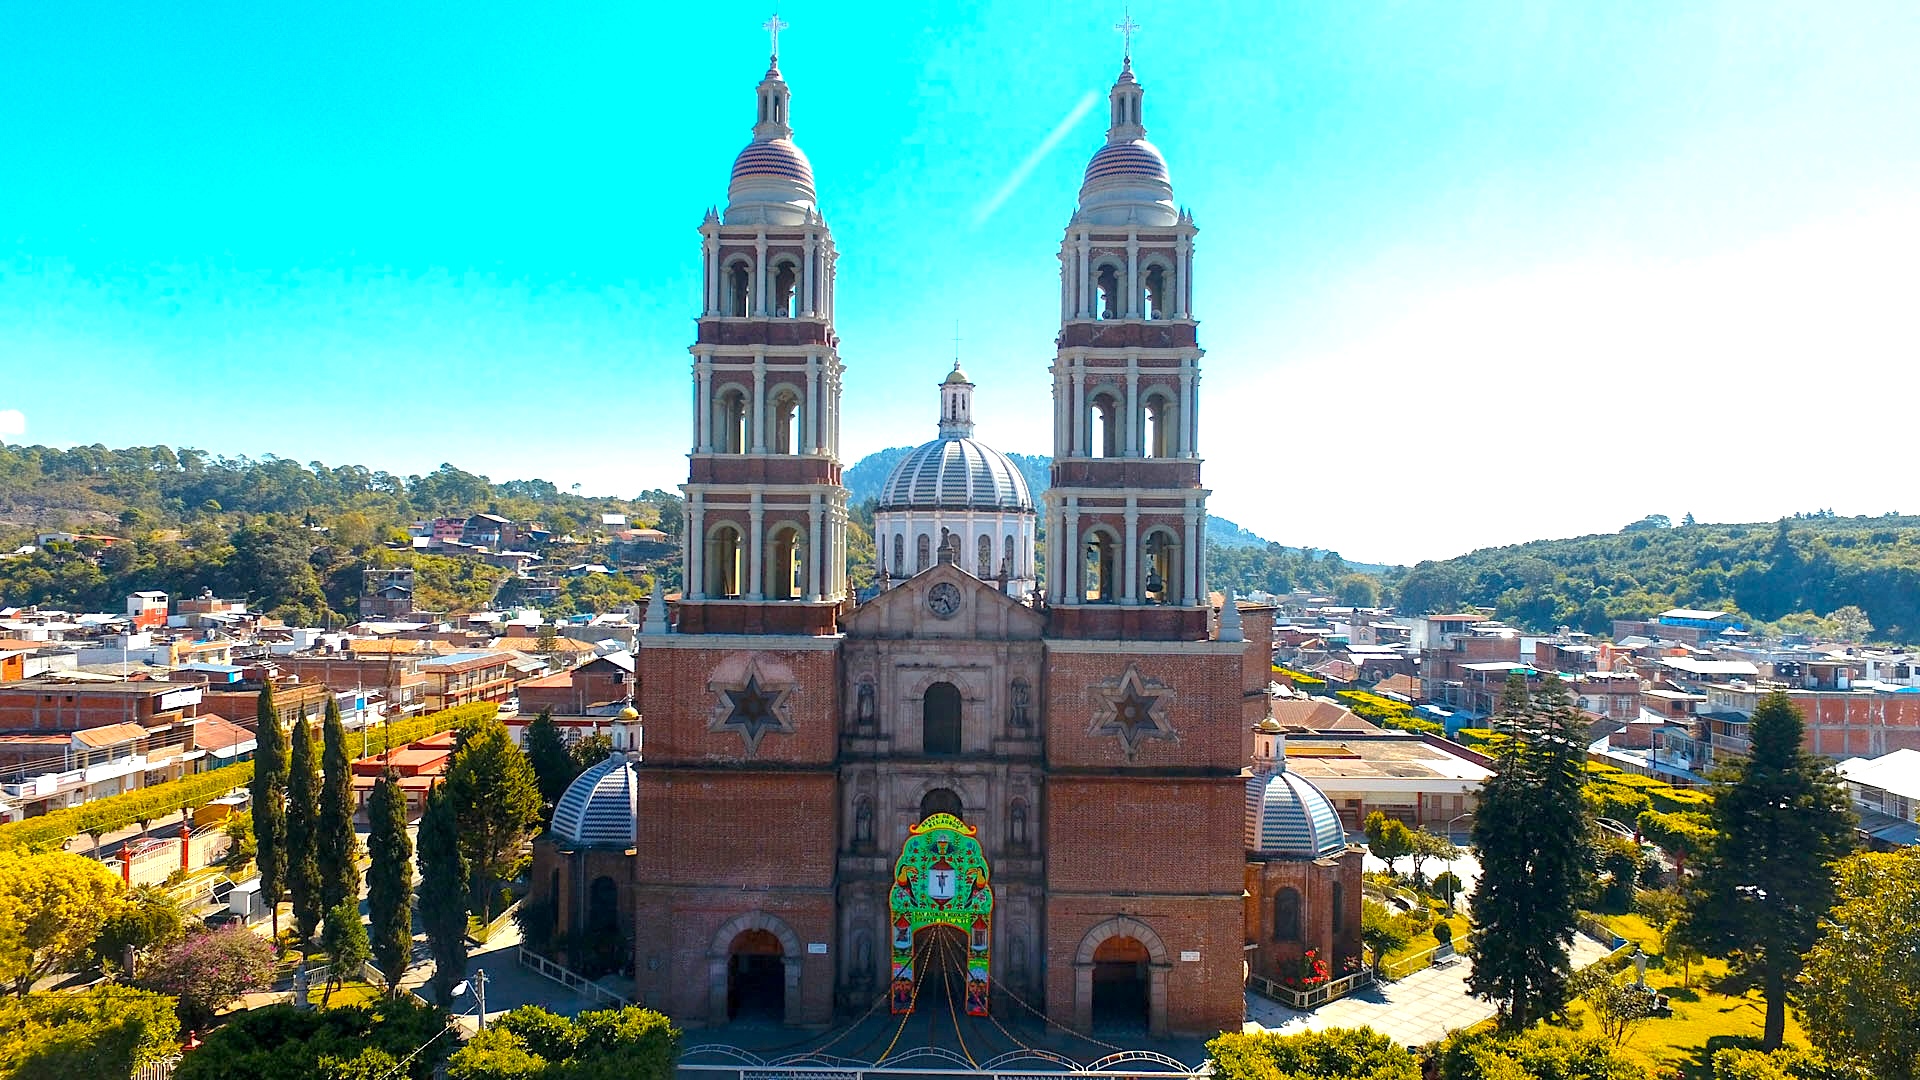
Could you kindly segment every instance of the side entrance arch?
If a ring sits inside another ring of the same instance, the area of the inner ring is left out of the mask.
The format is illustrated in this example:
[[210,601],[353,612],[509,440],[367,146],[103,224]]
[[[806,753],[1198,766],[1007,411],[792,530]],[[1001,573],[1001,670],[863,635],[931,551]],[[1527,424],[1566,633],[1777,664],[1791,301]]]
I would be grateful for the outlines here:
[[792,1024],[801,1016],[800,980],[804,953],[799,937],[776,915],[755,910],[730,919],[715,933],[709,948],[709,994],[708,1023],[717,1026],[739,1016],[769,1018]]
[[1167,979],[1171,966],[1167,949],[1155,931],[1144,923],[1126,916],[1108,919],[1089,930],[1080,944],[1074,963],[1074,1017],[1076,1030],[1090,1033],[1096,1025],[1126,1027],[1144,1022],[1149,1037],[1167,1036]]

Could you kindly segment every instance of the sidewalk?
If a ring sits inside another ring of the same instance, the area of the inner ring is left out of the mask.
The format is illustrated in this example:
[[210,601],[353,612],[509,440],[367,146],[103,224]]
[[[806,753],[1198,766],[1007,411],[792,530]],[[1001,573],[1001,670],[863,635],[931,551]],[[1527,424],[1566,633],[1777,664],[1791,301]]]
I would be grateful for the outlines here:
[[[1396,982],[1373,985],[1358,993],[1308,1012],[1293,1010],[1250,991],[1246,994],[1248,1018],[1243,1030],[1295,1034],[1311,1030],[1364,1026],[1374,1028],[1405,1046],[1419,1046],[1445,1038],[1450,1032],[1475,1025],[1496,1015],[1494,1003],[1471,995],[1465,987],[1471,961],[1462,957],[1447,966],[1428,968]],[[1575,936],[1572,952],[1573,968],[1578,969],[1606,957],[1608,949],[1583,934]]]

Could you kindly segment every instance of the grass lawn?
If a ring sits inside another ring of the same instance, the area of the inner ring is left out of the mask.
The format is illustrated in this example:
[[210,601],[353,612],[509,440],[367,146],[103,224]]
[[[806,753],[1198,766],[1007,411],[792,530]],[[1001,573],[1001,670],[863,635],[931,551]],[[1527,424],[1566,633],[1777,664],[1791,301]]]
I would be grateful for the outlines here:
[[[1737,997],[1713,989],[1727,974],[1728,966],[1725,960],[1709,959],[1692,963],[1688,985],[1684,985],[1680,964],[1667,965],[1661,951],[1661,934],[1637,915],[1600,917],[1618,934],[1640,945],[1649,955],[1647,983],[1670,998],[1672,1017],[1648,1019],[1631,1029],[1621,1049],[1649,1066],[1674,1070],[1692,1080],[1704,1080],[1711,1075],[1711,1055],[1729,1037],[1747,1036],[1757,1039],[1763,1028],[1765,1004],[1757,990]],[[1587,1031],[1598,1036],[1599,1026],[1583,1003],[1575,1003],[1569,1015]],[[1803,1046],[1808,1043],[1804,1032],[1789,1009],[1785,1040],[1790,1045]]]
[[[335,989],[327,1003],[328,1008],[367,1004],[380,998],[382,994],[381,989],[357,979],[347,981]],[[313,988],[311,1001],[317,1006],[324,992],[324,984]]]
[[[1388,953],[1384,962],[1388,964],[1437,947],[1439,942],[1430,929],[1415,936],[1403,947]],[[1436,922],[1444,921],[1452,928],[1457,950],[1465,940],[1469,930],[1469,922],[1465,915],[1456,915]]]

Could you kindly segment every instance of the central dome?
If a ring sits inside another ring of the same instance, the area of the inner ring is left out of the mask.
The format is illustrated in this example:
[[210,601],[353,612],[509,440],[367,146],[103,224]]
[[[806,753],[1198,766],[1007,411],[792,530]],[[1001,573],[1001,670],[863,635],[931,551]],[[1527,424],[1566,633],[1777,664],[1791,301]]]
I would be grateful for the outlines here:
[[1030,491],[1019,469],[1002,453],[970,437],[944,436],[915,448],[892,470],[881,490],[877,509],[1006,509],[1032,511],[1034,506]]

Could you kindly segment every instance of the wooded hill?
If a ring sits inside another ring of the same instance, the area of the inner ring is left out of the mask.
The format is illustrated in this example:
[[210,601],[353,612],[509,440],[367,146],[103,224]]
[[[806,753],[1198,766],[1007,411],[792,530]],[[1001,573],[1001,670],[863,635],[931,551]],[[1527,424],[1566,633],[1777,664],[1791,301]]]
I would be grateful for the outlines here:
[[1852,606],[1861,609],[1871,624],[1867,640],[1920,640],[1920,516],[1840,517],[1825,512],[1766,523],[1669,525],[1664,517],[1650,517],[1616,533],[1488,548],[1449,560],[1423,562],[1388,583],[1402,612],[1448,612],[1468,603],[1492,608],[1496,616],[1530,630],[1547,631],[1563,625],[1596,633],[1608,633],[1612,619],[1647,617],[1677,606],[1732,611],[1749,625],[1779,632],[1833,633],[1832,615]]

